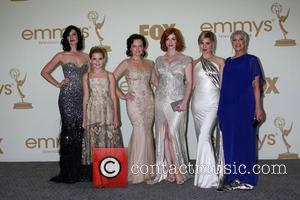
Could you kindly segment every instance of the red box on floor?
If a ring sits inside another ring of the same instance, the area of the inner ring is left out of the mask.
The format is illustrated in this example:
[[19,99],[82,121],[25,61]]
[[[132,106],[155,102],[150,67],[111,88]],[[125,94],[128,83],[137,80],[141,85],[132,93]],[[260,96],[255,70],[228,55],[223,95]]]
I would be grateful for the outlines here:
[[128,152],[127,148],[93,148],[93,185],[95,187],[128,187]]

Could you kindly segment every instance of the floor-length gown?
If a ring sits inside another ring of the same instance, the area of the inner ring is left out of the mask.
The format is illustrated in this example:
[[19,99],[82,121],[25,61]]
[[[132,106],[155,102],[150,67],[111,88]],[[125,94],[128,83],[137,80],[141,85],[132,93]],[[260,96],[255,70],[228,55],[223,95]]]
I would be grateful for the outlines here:
[[156,66],[160,76],[159,84],[156,89],[155,94],[155,135],[157,176],[156,174],[155,182],[159,182],[167,178],[169,169],[165,156],[164,149],[166,128],[169,128],[175,157],[174,164],[181,168],[176,170],[181,170],[184,181],[191,177],[188,168],[188,155],[186,139],[187,119],[187,110],[180,112],[174,112],[171,107],[170,103],[183,99],[185,87],[184,83],[185,73],[185,66],[190,63],[192,63],[192,58],[188,56],[185,56],[179,60],[172,62],[167,68],[163,61],[163,56],[161,56],[156,59]]
[[113,102],[111,98],[110,91],[110,84],[109,80],[108,75],[103,77],[95,78],[90,77],[90,73],[88,76],[89,94],[89,99],[87,107],[87,125],[85,133],[84,131],[83,142],[82,161],[87,171],[86,174],[87,178],[90,179],[92,174],[91,175],[92,154],[93,148],[123,148],[123,142],[120,130],[114,128],[114,120]]
[[217,119],[217,113],[219,98],[220,89],[218,84],[214,84],[212,77],[210,75],[214,74],[215,78],[219,76],[218,71],[218,65],[207,60],[215,70],[214,71],[210,70],[205,71],[202,61],[198,62],[194,68],[194,76],[195,86],[194,90],[191,104],[191,108],[194,120],[195,129],[198,140],[197,154],[196,161],[195,176],[194,185],[203,188],[217,187],[218,181],[218,175],[217,177],[215,154],[214,149],[212,145],[212,134],[215,128]]
[[[236,58],[228,58],[225,63],[223,75],[222,87],[221,90],[218,114],[220,123],[220,127],[223,134],[224,145],[225,163],[231,169],[232,173],[227,173],[226,178],[227,184],[237,179],[241,182],[254,186],[257,184],[258,176],[253,168],[257,161],[256,136],[256,129],[251,125],[252,121],[255,116],[255,100],[254,91],[252,83],[256,76],[260,78],[259,82],[262,90],[263,78],[262,73],[258,59],[254,56],[249,54],[245,54]],[[234,167],[237,169],[242,167],[242,171],[237,170],[233,171]]]
[[[152,89],[150,85],[150,81],[152,72],[152,66],[148,65],[147,69],[142,69],[131,65],[129,61],[125,61],[128,62],[126,73],[124,74],[128,85],[128,92],[132,92],[135,97],[133,101],[126,101],[127,111],[130,121],[133,127],[133,129],[128,147],[128,152],[129,156],[128,161],[128,179],[129,183],[137,183],[144,182],[152,180],[155,174],[155,170],[151,170],[151,166],[155,165],[154,146],[153,131],[152,131],[154,119],[154,102],[153,93]],[[118,71],[114,72],[117,80],[119,77]],[[147,173],[146,168],[149,168]],[[142,169],[142,171],[138,170]]]
[[87,72],[89,66],[86,64],[79,66],[73,63],[62,64],[62,66],[64,77],[69,79],[69,83],[61,87],[58,101],[61,118],[60,148],[59,152],[60,156],[60,160],[59,163],[60,167],[60,171],[59,175],[52,178],[51,181],[57,182],[72,183],[77,182],[82,180],[82,136],[83,132],[82,125],[82,111],[83,95],[82,80],[83,74]]

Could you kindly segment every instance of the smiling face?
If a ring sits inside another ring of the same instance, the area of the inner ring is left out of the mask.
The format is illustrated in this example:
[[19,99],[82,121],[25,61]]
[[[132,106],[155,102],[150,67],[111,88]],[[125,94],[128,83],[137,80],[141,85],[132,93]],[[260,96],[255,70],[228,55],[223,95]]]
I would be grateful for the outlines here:
[[173,33],[169,35],[166,39],[165,43],[168,50],[170,50],[175,49],[176,51],[176,47],[177,41],[176,37],[174,33]]
[[236,53],[237,52],[246,52],[246,42],[244,38],[244,36],[243,38],[240,34],[236,34],[232,37],[231,44],[232,42],[232,46]]
[[76,30],[72,29],[67,37],[68,41],[70,45],[70,46],[75,45],[77,45],[78,41],[78,36]]
[[134,39],[132,44],[131,45],[130,50],[132,54],[132,56],[142,56],[144,52],[144,48],[145,48],[143,44],[143,41],[140,39]]
[[214,45],[214,44],[211,40],[210,38],[202,38],[204,39],[200,41],[199,45],[200,49],[203,54],[212,53],[213,53]]
[[94,52],[96,53],[93,53],[91,59],[90,58],[91,65],[93,69],[94,70],[98,70],[102,68],[103,68],[105,62],[105,58],[102,53],[98,52]]

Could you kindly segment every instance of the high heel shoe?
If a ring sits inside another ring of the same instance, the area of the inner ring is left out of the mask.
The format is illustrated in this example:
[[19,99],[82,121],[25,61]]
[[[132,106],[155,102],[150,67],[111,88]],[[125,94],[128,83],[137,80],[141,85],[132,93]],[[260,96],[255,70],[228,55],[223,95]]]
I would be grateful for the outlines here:
[[175,181],[175,177],[174,174],[168,174],[167,179],[166,177],[166,181],[170,182],[174,182]]
[[178,180],[177,179],[176,184],[181,185],[185,183],[186,182],[182,179],[183,180]]
[[182,175],[178,174],[178,176],[176,173],[176,183],[179,185],[181,185],[185,183],[185,180]]

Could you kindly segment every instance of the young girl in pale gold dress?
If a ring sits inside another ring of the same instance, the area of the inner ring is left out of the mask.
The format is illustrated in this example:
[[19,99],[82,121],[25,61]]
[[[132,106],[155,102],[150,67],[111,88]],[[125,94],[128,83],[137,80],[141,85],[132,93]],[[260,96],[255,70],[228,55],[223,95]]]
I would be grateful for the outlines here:
[[115,79],[112,74],[104,69],[107,58],[107,54],[104,48],[94,47],[89,52],[91,67],[91,72],[84,74],[83,79],[83,120],[82,127],[86,129],[83,138],[83,148],[82,159],[83,165],[85,165],[87,170],[87,174],[91,175],[90,170],[91,172],[92,156],[93,148],[123,148],[122,136],[118,128],[119,125],[117,103]]

